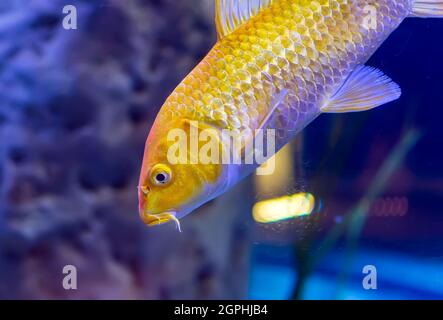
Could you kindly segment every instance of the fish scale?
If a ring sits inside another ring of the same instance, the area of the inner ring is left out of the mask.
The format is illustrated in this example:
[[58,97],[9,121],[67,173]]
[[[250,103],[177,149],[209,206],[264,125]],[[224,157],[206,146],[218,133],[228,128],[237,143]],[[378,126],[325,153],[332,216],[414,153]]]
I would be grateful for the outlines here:
[[[288,89],[288,95],[278,108],[268,124],[270,128],[277,129],[277,146],[282,146],[294,135],[320,114],[320,107],[340,86],[357,64],[363,64],[410,12],[410,4],[409,0],[397,1],[384,0],[378,1],[367,1],[327,0],[311,1],[281,0],[277,1],[224,38],[220,40],[208,55],[183,81],[165,103],[164,111],[171,117],[181,117],[204,122],[219,128],[232,130],[257,129],[269,110],[272,99],[279,90]],[[377,28],[369,29],[363,25],[368,4],[374,7],[377,13]]]

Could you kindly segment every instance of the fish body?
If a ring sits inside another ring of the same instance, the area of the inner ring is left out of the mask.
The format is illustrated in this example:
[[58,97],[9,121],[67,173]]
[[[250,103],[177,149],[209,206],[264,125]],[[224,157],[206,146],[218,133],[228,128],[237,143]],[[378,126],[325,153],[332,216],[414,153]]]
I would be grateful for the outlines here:
[[[168,98],[158,114],[147,141],[139,185],[140,215],[147,224],[154,224],[159,214],[167,213],[163,222],[184,216],[197,207],[224,192],[258,166],[212,164],[170,165],[165,157],[171,144],[165,139],[172,128],[180,128],[188,132],[192,131],[190,123],[197,123],[198,129],[210,128],[219,132],[226,130],[237,132],[246,132],[246,141],[252,140],[257,129],[275,129],[276,152],[291,140],[296,134],[322,113],[360,111],[370,109],[396,99],[400,96],[400,88],[380,71],[363,65],[405,18],[411,15],[422,16],[442,16],[443,1],[429,0],[423,5],[413,0],[259,0],[240,0],[217,0],[217,23],[219,40],[200,64],[185,78]],[[170,172],[168,185],[156,186],[153,182],[152,168],[159,164],[167,167]]]
[[[375,0],[357,1],[304,1],[282,0],[277,1],[230,34],[219,41],[206,57],[183,81],[168,99],[160,112],[161,122],[167,123],[169,117],[180,117],[208,123],[216,127],[230,130],[257,129],[270,108],[271,102],[277,92],[286,88],[290,93],[276,110],[274,120],[268,126],[280,131],[279,145],[284,144],[321,113],[320,109],[356,67],[365,63],[372,54],[397,27],[410,12],[410,1]],[[363,25],[365,17],[368,13],[365,9],[369,5],[376,7],[378,23],[373,30]]]

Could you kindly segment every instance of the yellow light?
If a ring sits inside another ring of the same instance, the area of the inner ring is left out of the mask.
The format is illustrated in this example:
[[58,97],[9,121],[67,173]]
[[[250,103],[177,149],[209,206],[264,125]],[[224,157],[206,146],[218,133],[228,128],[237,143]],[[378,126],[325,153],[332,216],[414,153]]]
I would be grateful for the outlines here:
[[267,168],[268,162],[275,161],[274,167],[275,169],[273,173],[268,175],[255,175],[255,187],[258,194],[283,194],[292,186],[294,173],[293,172],[293,152],[291,144],[288,144],[284,147],[270,159],[266,163],[261,166]]
[[315,205],[315,199],[313,195],[308,193],[299,193],[291,196],[285,196],[278,198],[261,201],[255,204],[253,208],[253,214],[254,220],[260,223],[268,223],[275,222],[287,219],[311,214]]

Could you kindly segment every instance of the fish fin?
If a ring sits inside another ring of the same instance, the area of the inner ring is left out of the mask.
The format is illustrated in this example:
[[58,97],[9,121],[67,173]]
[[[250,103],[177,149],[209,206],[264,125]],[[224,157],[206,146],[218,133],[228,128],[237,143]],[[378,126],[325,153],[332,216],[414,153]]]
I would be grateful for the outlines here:
[[347,79],[340,89],[333,95],[321,109],[322,112],[329,113],[334,113],[355,112],[368,110],[382,105],[398,99],[401,95],[401,91],[400,87],[381,71],[375,68],[362,65],[356,68]]
[[[265,129],[269,123],[275,113],[275,112],[278,107],[286,97],[288,94],[288,89],[283,89],[276,93],[271,102],[270,107],[264,118],[262,120],[257,128],[259,130]],[[244,160],[252,152],[254,152],[252,147],[258,131],[257,131],[251,135],[250,139],[246,139],[245,143],[242,147],[241,152],[241,156]]]
[[270,108],[258,127],[258,129],[265,129],[273,115],[275,111],[288,94],[288,90],[287,89],[283,89],[279,91],[281,92],[276,93],[273,98],[270,105]]
[[410,17],[434,18],[443,18],[443,0],[413,0],[412,3],[412,11],[410,15]]
[[249,20],[252,17],[256,15],[264,9],[269,7],[275,0],[215,0],[216,14],[216,24],[218,36],[220,40],[234,31],[245,22]]

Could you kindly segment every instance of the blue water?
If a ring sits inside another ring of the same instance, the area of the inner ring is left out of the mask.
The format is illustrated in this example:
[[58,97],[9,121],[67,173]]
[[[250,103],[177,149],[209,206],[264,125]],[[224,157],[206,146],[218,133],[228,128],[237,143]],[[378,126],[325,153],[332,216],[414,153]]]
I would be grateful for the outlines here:
[[[342,267],[343,257],[342,253],[336,252],[329,255],[319,269],[308,279],[303,295],[303,299],[443,299],[443,256],[431,260],[382,250],[378,251],[361,249],[354,258],[349,279],[344,288],[339,288],[337,279]],[[252,267],[250,280],[249,299],[273,299],[278,300],[290,298],[294,283],[297,279],[297,274],[289,260],[271,263],[265,259],[261,259],[256,255],[255,262]],[[365,275],[362,271],[364,266],[370,264],[376,266],[377,274],[377,289],[364,289],[362,282]],[[275,250],[290,257],[291,248],[280,248]],[[255,252],[259,254],[262,249],[260,246],[255,248]]]

